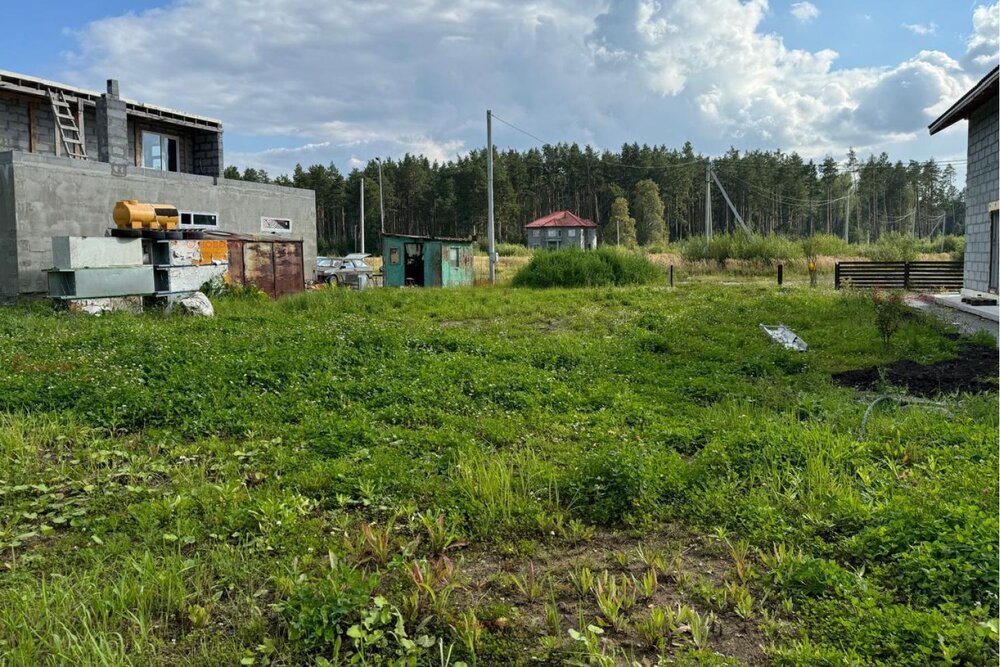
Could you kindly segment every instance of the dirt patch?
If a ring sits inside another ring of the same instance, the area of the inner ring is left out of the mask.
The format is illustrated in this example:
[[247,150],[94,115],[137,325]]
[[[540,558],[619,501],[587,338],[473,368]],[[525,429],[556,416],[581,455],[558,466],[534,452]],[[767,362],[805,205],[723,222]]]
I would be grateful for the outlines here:
[[[659,574],[655,594],[642,599],[628,614],[629,621],[623,629],[605,628],[604,639],[637,658],[644,658],[655,665],[658,652],[643,644],[637,635],[635,623],[654,607],[674,609],[687,604],[703,615],[712,610],[715,620],[707,648],[722,655],[736,658],[746,665],[765,665],[767,660],[762,648],[767,642],[757,626],[759,606],[752,619],[740,618],[727,607],[714,606],[696,592],[709,590],[721,597],[726,581],[736,580],[732,562],[717,543],[679,531],[665,530],[642,538],[620,533],[600,532],[592,539],[571,544],[556,539],[535,544],[531,554],[500,554],[492,550],[470,550],[463,553],[459,569],[465,585],[456,595],[458,606],[476,608],[486,627],[523,651],[527,648],[533,659],[546,663],[543,637],[552,633],[546,622],[546,603],[558,609],[559,636],[565,641],[568,628],[577,628],[582,617],[585,624],[602,623],[594,594],[581,595],[572,583],[572,573],[584,565],[598,577],[605,571],[615,577],[625,576],[637,581],[651,568],[638,557],[640,553],[662,556],[669,572]],[[531,600],[510,581],[512,576],[536,580],[541,593]],[[662,648],[664,655],[670,656],[682,648],[693,648],[690,637],[682,632]],[[505,611],[502,619],[491,618],[489,609],[499,604]]]
[[874,390],[885,384],[905,387],[910,394],[920,396],[931,396],[943,393],[996,391],[998,374],[998,351],[992,347],[966,343],[961,347],[959,355],[954,358],[926,365],[907,359],[897,361],[887,366],[876,366],[834,374],[832,380],[839,385],[864,390]]

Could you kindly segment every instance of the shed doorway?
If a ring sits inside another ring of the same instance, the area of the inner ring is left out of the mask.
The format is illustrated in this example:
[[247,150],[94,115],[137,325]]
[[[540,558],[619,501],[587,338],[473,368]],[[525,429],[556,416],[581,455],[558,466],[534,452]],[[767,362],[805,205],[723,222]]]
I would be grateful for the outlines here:
[[424,245],[421,243],[404,243],[404,285],[408,285],[424,286]]

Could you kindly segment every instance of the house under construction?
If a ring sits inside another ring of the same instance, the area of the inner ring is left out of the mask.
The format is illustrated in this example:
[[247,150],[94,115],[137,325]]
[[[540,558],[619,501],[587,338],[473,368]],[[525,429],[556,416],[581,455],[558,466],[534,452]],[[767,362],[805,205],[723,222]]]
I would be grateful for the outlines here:
[[52,236],[103,236],[112,224],[111,212],[119,199],[171,204],[179,210],[181,228],[200,229],[218,234],[248,235],[301,241],[306,280],[313,280],[316,250],[316,213],[314,192],[309,190],[223,179],[223,126],[219,120],[121,98],[117,80],[108,80],[106,92],[97,92],[0,70],[0,299],[46,290],[45,270],[52,267]]

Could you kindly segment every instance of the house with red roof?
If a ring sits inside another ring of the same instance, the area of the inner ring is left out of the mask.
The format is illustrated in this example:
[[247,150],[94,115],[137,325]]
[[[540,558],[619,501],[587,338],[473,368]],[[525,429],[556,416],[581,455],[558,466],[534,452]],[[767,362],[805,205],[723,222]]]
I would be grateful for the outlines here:
[[525,230],[527,246],[532,249],[555,249],[575,247],[586,250],[597,249],[597,226],[593,221],[582,218],[568,211],[558,211],[538,219],[526,225]]

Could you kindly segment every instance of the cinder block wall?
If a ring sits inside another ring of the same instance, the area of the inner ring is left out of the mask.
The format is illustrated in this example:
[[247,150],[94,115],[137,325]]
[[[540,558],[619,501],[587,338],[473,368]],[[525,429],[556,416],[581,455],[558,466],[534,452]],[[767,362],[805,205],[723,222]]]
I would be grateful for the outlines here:
[[44,269],[52,267],[51,236],[103,236],[112,225],[112,210],[117,200],[134,199],[147,202],[173,204],[182,210],[218,212],[220,231],[244,234],[260,234],[261,216],[291,218],[293,231],[286,237],[303,240],[305,278],[312,280],[315,276],[316,238],[315,192],[308,190],[127,167],[126,176],[112,176],[112,165],[93,161],[84,162],[10,151],[0,153],[0,250],[14,248],[10,262],[0,261],[0,294],[43,292],[46,288]]
[[[586,237],[586,228],[581,228],[573,229],[575,236],[570,236],[570,228],[550,228],[530,229],[526,229],[527,242],[526,245],[530,248],[546,248],[549,240],[559,240],[560,248],[579,247],[583,249]],[[536,237],[534,231],[539,231],[540,235]],[[556,231],[557,234],[550,236],[551,231]]]
[[998,152],[1000,148],[998,108],[996,100],[992,100],[975,111],[969,119],[965,233],[964,288],[985,293],[989,288],[990,246],[989,203],[1000,200],[1000,179],[998,175]]
[[17,295],[18,267],[15,219],[14,214],[14,186],[13,165],[0,160],[0,303],[8,301]]
[[[29,151],[31,147],[31,140],[29,108],[32,102],[22,97],[0,95],[0,150],[16,150]],[[55,155],[56,145],[55,125],[51,109],[47,102],[41,100],[35,103],[36,152],[41,154]],[[93,143],[96,149],[96,136]]]

